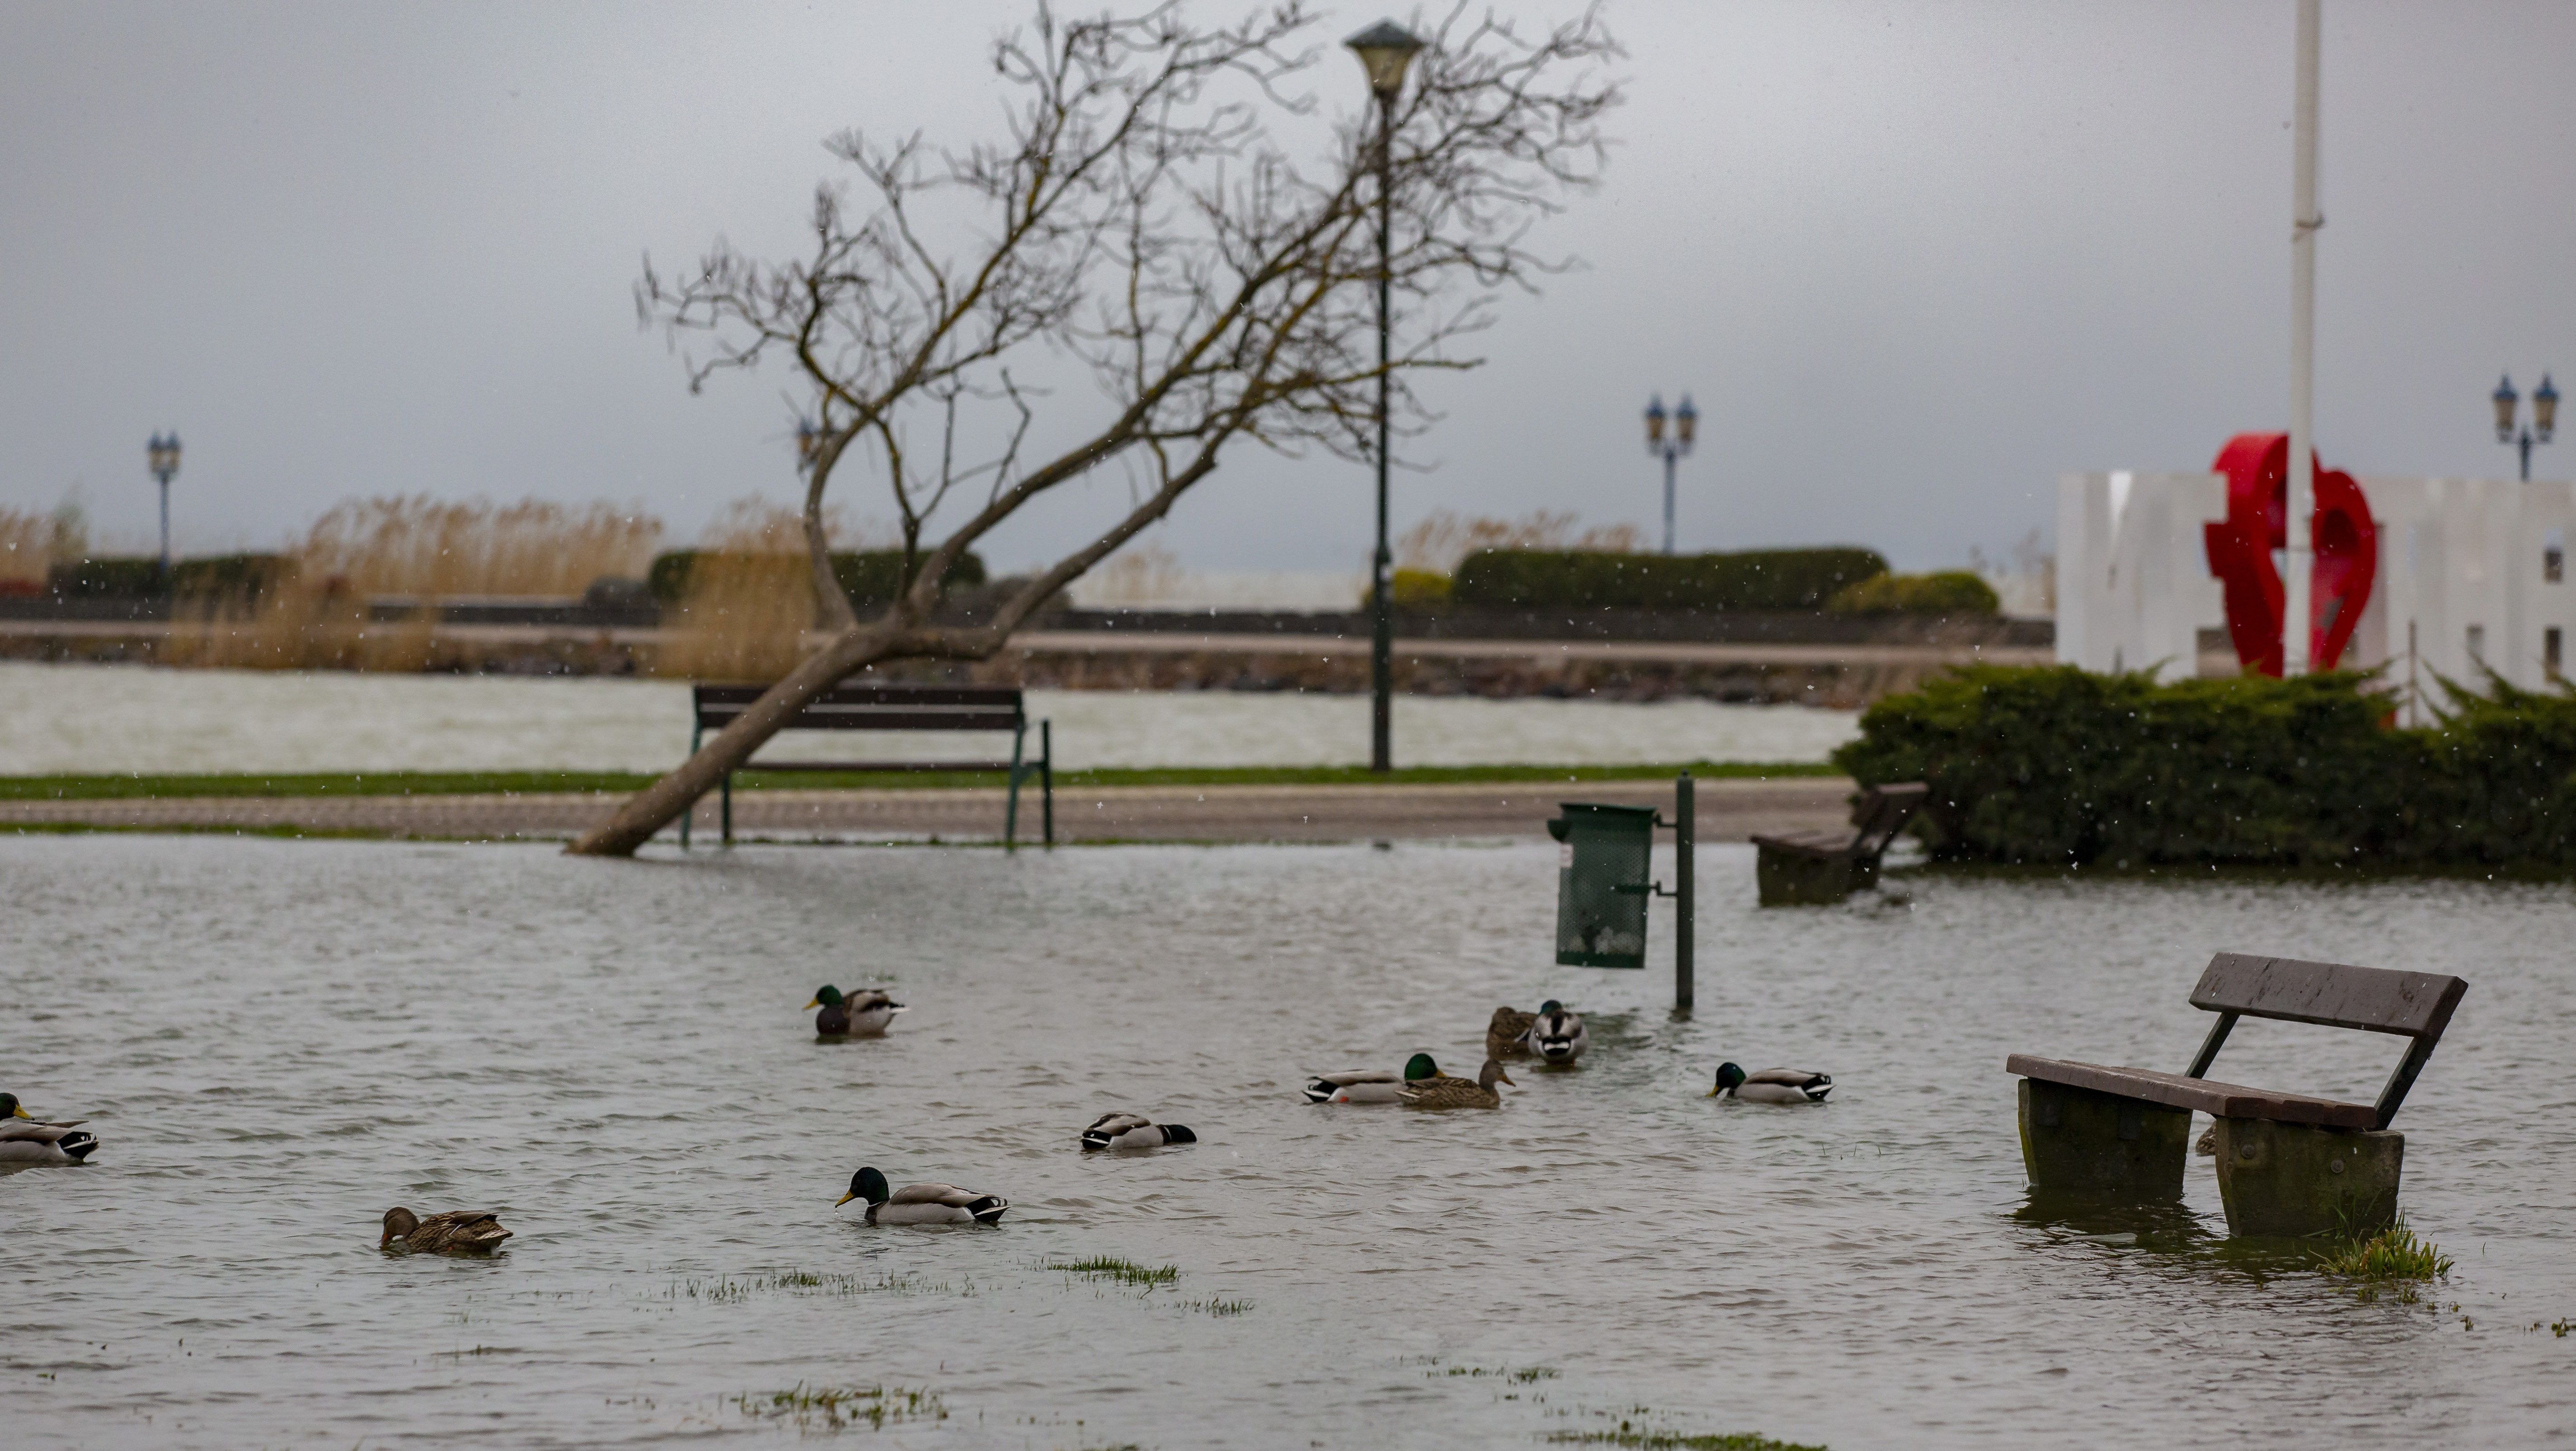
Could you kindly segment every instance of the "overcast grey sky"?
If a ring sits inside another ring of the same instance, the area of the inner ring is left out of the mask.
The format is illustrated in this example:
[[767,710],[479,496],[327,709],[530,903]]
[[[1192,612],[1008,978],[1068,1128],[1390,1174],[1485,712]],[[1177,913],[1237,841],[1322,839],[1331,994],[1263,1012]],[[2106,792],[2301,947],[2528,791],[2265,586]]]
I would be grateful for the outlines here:
[[[988,40],[1028,15],[1026,4],[45,4],[13,0],[0,27],[0,506],[49,509],[77,484],[102,534],[131,545],[150,538],[146,436],[175,425],[188,449],[174,504],[183,548],[276,544],[342,496],[389,492],[642,501],[687,537],[727,501],[792,484],[784,373],[722,380],[692,398],[661,336],[637,329],[629,291],[641,253],[684,262],[720,232],[756,251],[791,247],[830,132],[851,126],[964,142],[997,130]],[[1920,5],[1613,1],[1630,94],[1609,179],[1540,238],[1585,266],[1506,308],[1485,368],[1434,393],[1447,418],[1409,453],[1430,472],[1399,480],[1398,526],[1434,508],[1653,522],[1661,495],[1637,417],[1649,392],[1692,393],[1703,412],[1701,448],[1682,468],[1683,547],[1866,542],[1914,568],[1953,564],[2052,522],[2055,477],[2070,468],[2203,468],[2229,433],[2285,422],[2292,3]],[[2324,460],[2363,473],[2508,474],[2484,402],[2502,368],[2527,392],[2544,366],[2574,373],[2576,5],[2325,2],[2318,418]],[[1240,455],[1159,533],[1193,568],[1361,568],[1369,478],[1351,465]],[[1356,66],[1334,55],[1319,82],[1346,107],[1362,100]],[[1009,566],[1045,547],[1025,528],[987,552]],[[1376,4],[1332,12],[1323,41],[1378,17]],[[1573,4],[1499,0],[1535,22]],[[862,478],[843,478],[855,510],[878,513]],[[2563,478],[2575,439],[2538,465]]]

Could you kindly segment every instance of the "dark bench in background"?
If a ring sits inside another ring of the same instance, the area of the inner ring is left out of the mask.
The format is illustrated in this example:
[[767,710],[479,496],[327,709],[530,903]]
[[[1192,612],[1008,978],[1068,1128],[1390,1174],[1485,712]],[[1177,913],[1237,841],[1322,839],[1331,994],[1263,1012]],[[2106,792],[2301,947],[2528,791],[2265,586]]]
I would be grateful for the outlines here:
[[1853,808],[1851,832],[1804,833],[1784,836],[1755,835],[1759,900],[1762,905],[1828,905],[1843,901],[1854,891],[1875,885],[1883,854],[1928,797],[1929,787],[1921,783],[1898,783],[1866,788]]
[[[1015,846],[1019,788],[1032,775],[1041,782],[1043,843],[1053,846],[1051,721],[1038,720],[1039,750],[1032,762],[1024,749],[1029,725],[1022,691],[1014,687],[854,685],[844,683],[820,694],[789,721],[785,729],[860,731],[986,731],[1012,734],[1009,760],[909,761],[784,761],[753,759],[744,763],[742,770],[769,772],[1007,772],[1008,788],[1004,829],[1005,848]],[[769,687],[755,684],[698,684],[693,687],[692,755],[708,730],[720,730],[744,713]],[[724,845],[732,844],[732,772],[721,785],[720,821]],[[689,846],[689,814],[681,817],[681,846]]]
[[[2033,1188],[2095,1193],[2142,1200],[2181,1197],[2191,1112],[2213,1116],[2219,1185],[2232,1235],[2367,1234],[2394,1220],[2405,1140],[2388,1126],[2438,1043],[2467,985],[2456,977],[2220,952],[2214,957],[2190,996],[2193,1007],[2220,1014],[2186,1073],[2178,1074],[2011,1054],[2006,1070],[2021,1076],[2018,1120],[2026,1167]],[[2412,1041],[2375,1104],[2353,1103],[2216,1082],[2204,1076],[2241,1015],[2404,1036]]]

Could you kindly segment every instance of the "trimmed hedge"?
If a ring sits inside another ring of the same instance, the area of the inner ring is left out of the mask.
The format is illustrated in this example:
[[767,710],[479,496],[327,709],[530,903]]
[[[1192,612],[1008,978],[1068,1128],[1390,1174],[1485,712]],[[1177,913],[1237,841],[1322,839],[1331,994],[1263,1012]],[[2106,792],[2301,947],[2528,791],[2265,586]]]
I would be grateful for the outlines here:
[[1451,601],[1462,606],[1514,609],[1815,610],[1846,586],[1888,571],[1888,561],[1874,551],[1853,546],[1674,556],[1580,551],[1484,550],[1467,557],[1456,570],[1451,587]]
[[1842,588],[1827,601],[1827,610],[1848,614],[1913,614],[1958,617],[1992,617],[2000,612],[2000,598],[1987,582],[1973,572],[1961,570],[1917,575],[1881,574]]
[[1965,861],[2112,865],[2225,864],[2576,869],[2576,691],[2528,692],[2492,678],[2482,692],[2447,684],[2451,703],[2436,727],[2398,730],[2387,725],[2391,703],[2371,675],[2338,672],[2285,681],[2259,675],[2158,685],[2147,673],[2093,674],[2071,667],[1971,666],[1865,711],[1859,739],[1836,751],[1834,761],[1865,784],[1922,779],[1934,788],[1917,828],[1936,857]]
[[52,566],[48,573],[47,592],[62,598],[117,599],[156,598],[163,593],[158,557],[110,557],[86,559]]
[[[903,583],[903,554],[898,549],[874,551],[841,551],[831,554],[835,577],[856,606],[882,605],[893,601]],[[653,559],[646,581],[654,599],[665,606],[677,604],[685,594],[689,572],[703,551],[685,550],[663,552]],[[952,567],[943,583],[943,591],[982,586],[988,577],[981,557],[969,551]]]

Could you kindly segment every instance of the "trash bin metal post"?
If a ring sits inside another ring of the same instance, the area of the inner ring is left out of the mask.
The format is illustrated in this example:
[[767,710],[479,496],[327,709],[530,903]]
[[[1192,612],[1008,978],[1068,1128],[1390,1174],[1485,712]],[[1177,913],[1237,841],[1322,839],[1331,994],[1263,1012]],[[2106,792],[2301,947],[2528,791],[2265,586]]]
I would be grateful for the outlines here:
[[1695,949],[1695,782],[1686,770],[1676,780],[1676,847],[1675,1010],[1688,1013],[1694,1003]]

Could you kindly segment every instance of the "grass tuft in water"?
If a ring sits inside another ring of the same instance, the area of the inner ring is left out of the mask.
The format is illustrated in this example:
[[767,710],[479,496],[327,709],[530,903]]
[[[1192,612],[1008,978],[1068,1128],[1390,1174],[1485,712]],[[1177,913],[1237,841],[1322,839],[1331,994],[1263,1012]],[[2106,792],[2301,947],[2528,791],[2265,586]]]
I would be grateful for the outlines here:
[[1520,1368],[1451,1366],[1439,1371],[1425,1372],[1429,1376],[1471,1377],[1478,1378],[1490,1377],[1506,1379],[1514,1383],[1527,1384],[1558,1377],[1560,1373],[1554,1368],[1539,1366]]
[[1624,1422],[1620,1430],[1559,1434],[1551,1438],[1554,1442],[1610,1445],[1653,1451],[1830,1451],[1821,1444],[1790,1443],[1752,1432],[1691,1434],[1659,1430],[1631,1430]]
[[1097,1256],[1078,1260],[1050,1262],[1044,1268],[1060,1272],[1112,1280],[1119,1283],[1152,1287],[1176,1283],[1180,1273],[1176,1266],[1149,1267],[1123,1258]]
[[2324,1255],[2318,1265],[2323,1272],[2367,1282],[2420,1281],[2446,1277],[2455,1261],[2436,1246],[2417,1237],[2402,1217],[2398,1222],[2372,1236],[2342,1244]]
[[1230,1300],[1218,1298],[1210,1298],[1183,1302],[1184,1309],[1202,1312],[1217,1317],[1229,1317],[1245,1314],[1253,1308],[1253,1302],[1244,1299]]
[[[867,1276],[854,1274],[787,1271],[769,1274],[674,1282],[664,1294],[670,1300],[690,1299],[714,1303],[741,1303],[760,1293],[808,1293],[852,1295],[879,1293],[905,1295],[948,1294],[954,1288],[946,1281],[932,1281],[914,1274]],[[974,1294],[971,1281],[961,1293]]]
[[873,1430],[890,1423],[946,1421],[949,1414],[939,1394],[931,1390],[880,1387],[809,1387],[802,1382],[788,1390],[762,1395],[743,1394],[732,1399],[745,1416],[766,1420],[792,1421],[802,1430],[841,1430],[864,1422]]

